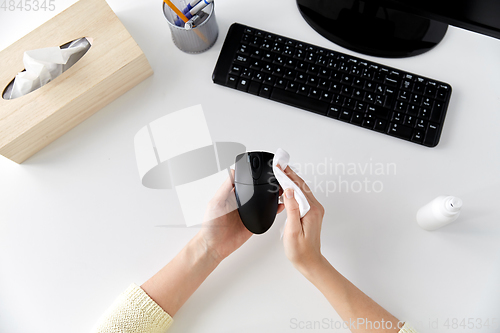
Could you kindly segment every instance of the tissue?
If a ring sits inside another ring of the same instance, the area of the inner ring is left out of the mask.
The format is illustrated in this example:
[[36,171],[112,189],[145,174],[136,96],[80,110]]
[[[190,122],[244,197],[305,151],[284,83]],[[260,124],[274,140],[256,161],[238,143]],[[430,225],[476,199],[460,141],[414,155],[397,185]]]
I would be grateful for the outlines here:
[[5,90],[3,96],[4,99],[14,99],[27,94],[41,87],[57,77],[77,62],[89,49],[91,45],[87,38],[80,38],[60,47],[51,47],[27,51],[24,54],[23,59],[25,70],[17,74],[14,79]]

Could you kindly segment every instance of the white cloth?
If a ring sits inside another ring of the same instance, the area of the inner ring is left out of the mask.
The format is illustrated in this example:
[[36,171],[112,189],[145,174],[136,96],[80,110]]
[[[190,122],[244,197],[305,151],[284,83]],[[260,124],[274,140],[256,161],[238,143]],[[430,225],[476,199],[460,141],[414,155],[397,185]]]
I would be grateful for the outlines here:
[[305,196],[299,187],[280,169],[276,166],[279,164],[283,170],[287,167],[290,159],[290,155],[287,152],[280,148],[279,147],[274,156],[273,161],[273,171],[276,178],[278,182],[284,191],[287,189],[292,188],[294,191],[294,197],[299,205],[300,215],[301,219],[310,209],[310,206]]

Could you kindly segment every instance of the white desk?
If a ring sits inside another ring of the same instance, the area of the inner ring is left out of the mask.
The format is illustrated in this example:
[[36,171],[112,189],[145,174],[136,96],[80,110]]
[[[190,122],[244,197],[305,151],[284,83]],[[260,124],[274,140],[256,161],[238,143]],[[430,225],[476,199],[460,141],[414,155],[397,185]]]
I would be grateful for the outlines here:
[[[214,141],[233,141],[245,144],[249,150],[276,150],[279,146],[291,152],[292,162],[303,166],[328,162],[344,164],[395,164],[397,171],[384,175],[367,174],[341,175],[342,180],[381,182],[384,189],[379,193],[336,191],[316,190],[316,195],[326,209],[322,238],[324,254],[338,270],[398,318],[412,322],[422,332],[494,332],[492,327],[473,330],[451,328],[454,319],[500,320],[500,211],[497,203],[500,196],[500,41],[452,27],[441,44],[429,53],[410,59],[365,58],[450,83],[454,90],[440,144],[430,149],[213,84],[210,77],[229,25],[236,21],[350,54],[313,31],[301,17],[293,1],[252,0],[252,7],[240,1],[218,0],[215,7],[221,35],[212,49],[200,55],[186,55],[174,47],[159,1],[109,0],[110,5],[148,57],[155,74],[19,166],[1,156],[0,160],[0,332],[87,332],[116,296],[132,282],[140,284],[168,262],[199,229],[193,228],[164,228],[155,226],[182,222],[182,212],[174,191],[146,189],[139,181],[132,138],[142,126],[170,112],[201,103]],[[313,332],[334,331],[327,320],[340,320],[320,293],[293,268],[285,257],[278,232],[286,217],[280,215],[271,230],[263,236],[254,237],[217,269],[177,314],[171,332]],[[464,199],[463,214],[456,223],[433,233],[420,229],[414,220],[417,209],[438,195],[453,194]],[[56,12],[0,12],[1,50],[74,2],[56,0]],[[339,181],[338,176],[307,173],[309,182]],[[300,330],[293,325],[308,321],[319,321],[326,326],[315,330]],[[188,94],[187,84],[200,93]],[[283,121],[287,128],[276,128],[277,121]]]

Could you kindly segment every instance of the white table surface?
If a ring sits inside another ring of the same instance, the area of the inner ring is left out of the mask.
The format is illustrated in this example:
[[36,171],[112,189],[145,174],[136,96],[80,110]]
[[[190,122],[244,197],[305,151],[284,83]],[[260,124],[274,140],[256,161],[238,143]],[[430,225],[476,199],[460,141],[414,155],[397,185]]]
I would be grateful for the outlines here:
[[[20,165],[0,156],[0,332],[87,332],[110,304],[131,282],[141,284],[171,259],[199,229],[157,227],[184,221],[174,190],[151,190],[141,185],[136,166],[133,144],[134,134],[146,124],[168,113],[202,103],[213,141],[233,141],[245,144],[249,150],[276,150],[279,146],[289,151],[296,166],[329,164],[396,165],[387,175],[363,174],[358,167],[356,175],[306,172],[305,179],[318,186],[314,192],[326,209],[322,235],[322,252],[339,271],[398,318],[409,321],[422,332],[496,332],[500,317],[500,172],[500,41],[453,27],[433,51],[410,59],[365,58],[450,83],[454,90],[439,146],[430,149],[213,84],[210,77],[229,26],[236,21],[339,51],[359,55],[333,44],[312,30],[301,17],[294,2],[254,0],[248,5],[241,1],[216,0],[216,13],[221,35],[213,48],[201,55],[186,55],[174,47],[159,1],[108,0],[109,4],[145,53],[155,74]],[[332,321],[341,320],[321,294],[291,266],[285,257],[278,233],[286,217],[282,214],[268,233],[251,239],[217,268],[178,313],[170,332],[334,332]],[[456,195],[464,200],[463,213],[455,223],[435,232],[422,231],[415,221],[416,210],[436,196],[445,194]],[[74,0],[55,0],[55,12],[0,11],[0,50],[7,46],[72,4]],[[356,181],[383,184],[381,193],[348,190],[326,192],[324,183],[339,182],[339,176],[352,186]],[[453,320],[474,318],[475,329],[452,328]],[[320,320],[322,328],[301,330],[297,326]],[[497,328],[478,326],[496,318]]]

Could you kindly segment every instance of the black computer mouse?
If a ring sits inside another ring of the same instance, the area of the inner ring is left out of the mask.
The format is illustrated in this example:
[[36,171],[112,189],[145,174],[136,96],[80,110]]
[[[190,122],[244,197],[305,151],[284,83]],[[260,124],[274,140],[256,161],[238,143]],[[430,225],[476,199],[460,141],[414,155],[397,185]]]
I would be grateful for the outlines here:
[[238,209],[239,214],[243,223],[248,230],[255,234],[261,234],[267,231],[272,225],[275,219],[277,212],[280,186],[275,177],[272,167],[272,163],[274,154],[266,152],[247,152],[237,156],[235,166],[235,192]]

